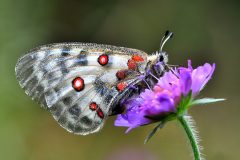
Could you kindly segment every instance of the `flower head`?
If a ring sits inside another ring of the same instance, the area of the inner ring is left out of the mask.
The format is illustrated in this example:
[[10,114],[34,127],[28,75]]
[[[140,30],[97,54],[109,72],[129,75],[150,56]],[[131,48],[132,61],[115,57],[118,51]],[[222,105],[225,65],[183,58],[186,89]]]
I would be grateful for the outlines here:
[[134,128],[144,125],[163,120],[166,117],[171,114],[178,114],[180,103],[185,96],[186,98],[190,94],[192,100],[204,87],[209,80],[210,80],[215,69],[215,64],[210,65],[209,63],[206,63],[202,66],[200,66],[195,69],[193,69],[191,65],[191,61],[189,59],[187,68],[184,67],[180,67],[173,70],[165,73],[164,76],[159,79],[157,84],[154,86],[153,90],[147,89],[139,95],[139,97],[128,100],[125,105],[126,107],[126,113],[119,115],[118,116],[115,122],[115,126],[121,126],[128,127],[127,132]]

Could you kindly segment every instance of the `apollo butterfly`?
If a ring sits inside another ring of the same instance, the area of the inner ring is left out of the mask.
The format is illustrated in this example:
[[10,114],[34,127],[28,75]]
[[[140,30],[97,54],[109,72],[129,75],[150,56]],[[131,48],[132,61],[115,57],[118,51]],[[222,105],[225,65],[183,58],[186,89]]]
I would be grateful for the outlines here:
[[17,78],[21,87],[25,90],[26,94],[39,103],[52,114],[55,120],[65,129],[76,134],[85,135],[99,131],[103,127],[105,119],[109,116],[121,113],[124,109],[123,102],[137,95],[147,88],[152,88],[157,81],[157,78],[161,77],[166,70],[168,60],[167,53],[162,51],[164,44],[173,34],[167,31],[161,42],[161,49],[155,54],[149,55],[140,50],[114,46],[89,43],[60,43],[41,46],[32,50],[19,59],[15,69]]

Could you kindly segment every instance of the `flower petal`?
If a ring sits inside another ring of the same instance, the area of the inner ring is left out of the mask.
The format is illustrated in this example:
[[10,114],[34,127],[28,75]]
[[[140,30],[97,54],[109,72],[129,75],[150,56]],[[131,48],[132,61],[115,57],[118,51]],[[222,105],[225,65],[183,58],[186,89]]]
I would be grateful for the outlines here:
[[140,104],[142,103],[142,99],[139,98],[133,99],[127,101],[125,105],[127,105],[127,110],[125,114],[118,115],[116,120],[115,121],[115,126],[119,126],[128,127],[130,128],[125,132],[129,132],[132,129],[142,125],[148,124],[152,122],[150,119],[143,117],[145,116],[142,111],[141,113]]
[[215,65],[214,63],[211,67],[211,65],[207,63],[202,66],[197,67],[199,68],[194,69],[191,76],[192,78],[192,87],[191,87],[193,94],[194,95],[198,94],[203,88],[209,80],[210,80],[215,69]]
[[185,96],[190,92],[192,84],[192,80],[191,73],[187,70],[181,70],[180,73],[180,86],[182,94]]

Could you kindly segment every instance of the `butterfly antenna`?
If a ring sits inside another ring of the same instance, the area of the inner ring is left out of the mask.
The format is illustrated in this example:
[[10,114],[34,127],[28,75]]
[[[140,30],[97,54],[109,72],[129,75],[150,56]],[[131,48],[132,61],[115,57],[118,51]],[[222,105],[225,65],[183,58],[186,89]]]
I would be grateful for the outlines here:
[[173,37],[173,32],[171,32],[167,30],[165,33],[165,34],[161,41],[160,46],[160,52],[162,52],[162,50],[165,44],[169,39]]

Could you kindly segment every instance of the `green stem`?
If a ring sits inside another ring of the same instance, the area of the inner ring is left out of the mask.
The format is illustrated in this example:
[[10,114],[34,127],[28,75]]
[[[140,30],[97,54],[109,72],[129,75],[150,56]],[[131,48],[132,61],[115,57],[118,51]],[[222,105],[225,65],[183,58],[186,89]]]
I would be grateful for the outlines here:
[[201,155],[200,148],[201,148],[198,142],[198,139],[197,132],[194,127],[194,125],[193,127],[194,122],[190,116],[186,115],[178,117],[178,119],[185,131],[187,135],[191,145],[193,152],[193,153],[195,160],[202,160]]

